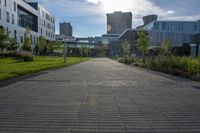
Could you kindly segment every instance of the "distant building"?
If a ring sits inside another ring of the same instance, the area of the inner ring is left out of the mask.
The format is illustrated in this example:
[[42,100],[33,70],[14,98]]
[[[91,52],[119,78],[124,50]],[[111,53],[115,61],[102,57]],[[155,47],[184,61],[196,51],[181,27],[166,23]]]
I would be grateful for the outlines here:
[[33,46],[37,43],[38,37],[42,35],[46,40],[55,40],[55,16],[46,9],[43,6],[36,2],[29,2],[22,0],[1,0],[0,3],[1,8],[0,9],[0,28],[4,28],[5,29],[10,33],[8,37],[14,38],[16,39],[18,43],[22,44],[24,42],[25,32],[27,27],[30,29],[32,41]]
[[147,15],[149,16],[144,16],[143,19],[144,25],[146,25],[154,21],[157,21],[158,16],[156,15]]
[[56,40],[59,41],[64,41],[71,42],[75,42],[75,37],[71,36],[66,36],[62,34],[60,35],[56,35]]
[[113,12],[115,13],[107,14],[107,34],[121,34],[124,30],[132,28],[132,13],[130,12]]
[[157,21],[158,17],[157,15],[146,15],[148,16],[144,16],[143,19],[144,24],[140,26],[136,27],[136,29],[138,29],[145,28],[143,27],[154,21]]
[[72,29],[73,31],[71,23],[62,22],[64,23],[60,23],[60,34],[63,35],[68,36],[72,36],[73,35],[72,31],[73,33]]

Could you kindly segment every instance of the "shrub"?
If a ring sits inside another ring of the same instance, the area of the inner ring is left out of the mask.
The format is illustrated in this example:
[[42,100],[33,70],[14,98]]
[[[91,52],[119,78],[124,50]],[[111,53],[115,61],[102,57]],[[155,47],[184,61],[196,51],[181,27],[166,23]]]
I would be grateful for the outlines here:
[[5,57],[17,57],[17,53],[13,51],[5,51],[7,52],[2,53],[4,54],[0,53],[0,57],[4,56]]
[[23,53],[18,53],[17,56],[18,58],[23,60],[25,62],[30,62],[34,60],[32,53],[28,52],[21,52]]
[[180,75],[188,77],[188,76],[192,77],[196,79],[200,79],[200,62],[196,59],[194,59],[190,57],[186,57],[170,56],[157,56],[153,57],[150,57],[146,59],[145,58],[144,67],[154,70],[162,71],[165,72],[177,75]]
[[119,58],[118,61],[122,63],[128,64],[132,64],[134,62],[134,58],[130,57],[125,57],[123,58]]

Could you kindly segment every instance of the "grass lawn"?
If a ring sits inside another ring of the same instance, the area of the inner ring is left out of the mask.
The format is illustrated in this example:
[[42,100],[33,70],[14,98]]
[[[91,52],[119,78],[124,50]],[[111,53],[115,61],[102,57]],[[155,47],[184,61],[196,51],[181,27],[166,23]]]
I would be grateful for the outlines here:
[[27,74],[34,73],[52,68],[62,67],[62,66],[75,64],[78,63],[89,60],[88,58],[82,58],[82,59],[79,57],[71,57],[67,58],[67,64],[65,64],[63,60],[64,60],[63,57],[47,57],[35,56],[33,62],[25,62],[18,60],[17,60],[14,58],[0,58],[0,80],[3,80],[12,78],[23,75]]

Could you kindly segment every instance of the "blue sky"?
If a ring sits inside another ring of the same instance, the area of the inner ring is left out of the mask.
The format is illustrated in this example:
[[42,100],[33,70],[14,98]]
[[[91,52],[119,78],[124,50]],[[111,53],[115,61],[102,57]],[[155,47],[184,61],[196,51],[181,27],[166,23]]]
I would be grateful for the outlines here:
[[156,14],[159,16],[159,20],[182,20],[186,21],[193,20],[200,20],[200,10],[199,6],[200,4],[200,0],[29,0],[32,1],[37,1],[40,3],[56,16],[56,33],[60,32],[59,31],[59,23],[64,21],[69,22],[73,25],[74,36],[84,37],[91,36],[99,36],[106,33],[106,13],[110,13],[114,11],[131,11],[133,15],[133,27],[135,27],[143,24],[142,21],[142,16],[152,14]]

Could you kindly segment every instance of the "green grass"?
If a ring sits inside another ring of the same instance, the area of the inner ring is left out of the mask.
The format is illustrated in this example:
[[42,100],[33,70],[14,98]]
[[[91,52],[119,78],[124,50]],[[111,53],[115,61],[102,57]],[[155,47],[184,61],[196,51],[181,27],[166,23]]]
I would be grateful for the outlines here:
[[14,58],[0,58],[0,80],[3,80],[12,78],[24,75],[38,72],[49,69],[54,68],[62,67],[68,65],[76,64],[81,62],[89,60],[88,58],[82,58],[82,59],[79,57],[71,57],[67,58],[67,64],[64,63],[63,58],[64,57],[47,57],[35,56],[34,59],[34,61],[30,62],[26,62],[18,60]]

